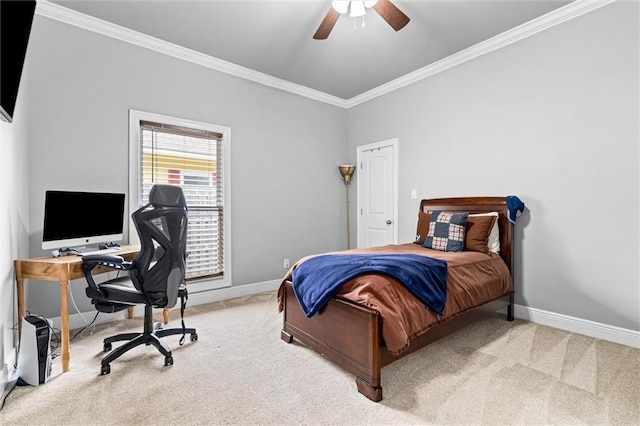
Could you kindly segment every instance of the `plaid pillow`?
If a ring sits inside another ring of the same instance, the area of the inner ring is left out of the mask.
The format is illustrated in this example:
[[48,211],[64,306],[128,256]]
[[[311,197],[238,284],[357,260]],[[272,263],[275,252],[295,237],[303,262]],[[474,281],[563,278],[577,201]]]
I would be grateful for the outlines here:
[[423,246],[424,247],[442,251],[454,252],[463,251],[464,245],[466,224],[469,212],[458,213],[454,213],[442,211],[433,211],[431,214],[431,219],[428,234]]

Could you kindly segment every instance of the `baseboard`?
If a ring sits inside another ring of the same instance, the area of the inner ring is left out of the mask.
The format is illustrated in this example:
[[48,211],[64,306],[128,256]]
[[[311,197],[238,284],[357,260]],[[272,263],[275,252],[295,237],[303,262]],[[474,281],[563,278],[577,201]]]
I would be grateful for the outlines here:
[[227,287],[214,290],[195,293],[189,293],[189,304],[197,305],[215,302],[221,300],[225,300],[257,294],[265,292],[277,290],[282,281],[281,278],[277,280],[272,280],[238,286]]
[[588,320],[524,306],[516,304],[514,307],[514,313],[515,317],[521,319],[571,332],[609,341],[640,349],[640,332],[634,330],[617,327]]
[[[262,282],[198,292],[194,293],[189,293],[188,305],[198,305],[203,304],[261,293],[269,291],[275,291],[279,286],[282,280],[271,280]],[[82,313],[69,314],[69,329],[71,330],[83,328],[92,321],[96,314],[96,310]],[[95,324],[99,324],[122,319],[127,318],[127,310],[111,314],[107,314],[101,313],[96,319]],[[61,325],[60,317],[50,318],[53,323],[54,328],[60,329]],[[143,313],[143,309],[136,307],[133,314],[140,317]]]
[[[80,329],[90,324],[96,316],[97,311],[90,311],[81,313],[69,314],[69,330]],[[93,324],[99,324],[121,319],[126,318],[127,312],[126,310],[112,314],[100,313]],[[60,317],[52,317],[54,318],[49,318],[52,322],[54,330],[58,331],[61,327],[61,322]],[[71,337],[73,337],[73,333],[71,333]]]

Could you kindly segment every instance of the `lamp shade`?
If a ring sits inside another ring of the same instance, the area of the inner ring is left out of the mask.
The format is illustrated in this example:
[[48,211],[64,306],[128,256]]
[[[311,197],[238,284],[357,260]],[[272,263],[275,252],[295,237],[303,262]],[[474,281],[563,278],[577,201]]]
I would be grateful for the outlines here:
[[340,165],[339,168],[340,173],[342,176],[344,182],[346,183],[350,182],[353,175],[355,171],[355,165]]

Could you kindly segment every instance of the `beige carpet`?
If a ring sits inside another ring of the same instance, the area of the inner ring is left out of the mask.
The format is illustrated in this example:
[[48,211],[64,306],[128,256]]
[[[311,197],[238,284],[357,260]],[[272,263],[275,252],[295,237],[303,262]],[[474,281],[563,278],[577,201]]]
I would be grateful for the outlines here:
[[[72,341],[70,371],[61,375],[59,358],[54,365],[54,377],[41,387],[16,387],[8,397],[0,415],[1,425],[91,425],[110,424],[114,425],[323,424],[339,425],[434,424],[640,424],[640,350],[517,320],[512,324],[499,317],[490,317],[382,369],[384,400],[376,404],[357,393],[353,376],[336,367],[314,352],[296,343],[287,344],[280,340],[281,315],[277,313],[275,293],[268,293],[214,304],[188,307],[187,325],[198,328],[199,341],[179,346],[177,336],[166,339],[173,351],[174,366],[163,367],[163,357],[152,347],[139,347],[111,364],[111,375],[99,376],[102,339],[117,332],[141,329],[141,319],[127,320],[97,326],[93,335]],[[172,325],[179,326],[179,312],[172,311]]]

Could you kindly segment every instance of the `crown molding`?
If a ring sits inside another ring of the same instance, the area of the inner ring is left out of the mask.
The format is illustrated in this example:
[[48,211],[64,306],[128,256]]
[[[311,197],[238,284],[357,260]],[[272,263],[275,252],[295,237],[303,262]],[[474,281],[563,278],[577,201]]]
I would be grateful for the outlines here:
[[72,10],[44,0],[38,0],[36,12],[39,15],[122,41],[168,55],[173,57],[254,82],[339,107],[345,108],[346,100],[299,84],[288,81],[213,57],[113,24]]
[[394,91],[401,88],[434,75],[488,53],[506,46],[594,10],[618,0],[575,0],[575,1],[555,10],[498,35],[472,46],[431,64],[347,100],[345,108],[348,109]]
[[488,53],[506,46],[616,1],[618,0],[577,0],[562,7],[507,31],[403,76],[349,99],[344,99],[313,89],[188,49],[66,8],[52,3],[46,0],[38,0],[36,12],[39,15],[158,52],[221,72],[318,101],[346,109],[351,108],[419,81]]

